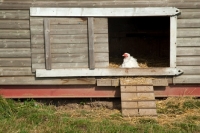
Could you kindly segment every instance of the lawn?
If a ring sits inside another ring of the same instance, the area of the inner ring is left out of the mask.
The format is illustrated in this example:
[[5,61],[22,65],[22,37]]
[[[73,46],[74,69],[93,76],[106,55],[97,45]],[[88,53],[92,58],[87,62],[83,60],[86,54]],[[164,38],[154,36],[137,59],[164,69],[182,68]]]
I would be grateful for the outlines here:
[[0,132],[3,133],[135,133],[133,132],[140,133],[196,133],[200,132],[200,99],[196,99],[191,97],[170,97],[164,100],[157,100],[157,108],[158,116],[157,118],[145,117],[122,117],[121,114],[120,109],[110,109],[104,106],[91,106],[90,102],[82,100],[82,102],[77,103],[72,106],[65,106],[65,104],[59,105],[53,104],[49,104],[32,99],[20,100],[5,99],[0,96]]

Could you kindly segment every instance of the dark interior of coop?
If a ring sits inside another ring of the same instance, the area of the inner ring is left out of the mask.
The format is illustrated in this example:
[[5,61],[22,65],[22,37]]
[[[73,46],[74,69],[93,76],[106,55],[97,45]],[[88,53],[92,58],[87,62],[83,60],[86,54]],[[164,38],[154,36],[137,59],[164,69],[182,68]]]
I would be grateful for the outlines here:
[[109,45],[109,60],[110,64],[113,63],[119,65],[123,62],[123,59],[122,54],[126,52],[131,54],[134,58],[136,58],[138,62],[140,67],[169,67],[170,65],[170,17],[117,17],[115,18],[108,18]]

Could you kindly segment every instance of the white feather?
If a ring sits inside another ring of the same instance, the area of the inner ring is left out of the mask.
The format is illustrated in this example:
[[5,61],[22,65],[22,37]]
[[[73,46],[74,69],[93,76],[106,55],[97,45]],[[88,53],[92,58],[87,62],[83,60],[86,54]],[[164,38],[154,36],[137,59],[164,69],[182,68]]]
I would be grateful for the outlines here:
[[128,68],[139,67],[137,60],[138,59],[136,59],[131,56],[130,57],[130,53],[129,56],[125,58],[124,59],[122,65],[119,67],[124,68]]

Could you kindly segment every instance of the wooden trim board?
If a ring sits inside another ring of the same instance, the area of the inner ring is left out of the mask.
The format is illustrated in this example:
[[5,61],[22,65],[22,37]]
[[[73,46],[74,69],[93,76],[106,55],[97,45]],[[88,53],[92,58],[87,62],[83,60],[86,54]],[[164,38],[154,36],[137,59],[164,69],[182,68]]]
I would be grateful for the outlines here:
[[86,76],[164,76],[169,75],[173,76],[175,75],[179,75],[183,73],[183,71],[177,68],[171,68],[168,67],[164,68],[136,68],[128,69],[118,68],[114,69],[106,68],[97,68],[94,70],[90,70],[87,68],[76,68],[70,69],[72,68],[66,69],[53,69],[49,70],[41,69],[36,69],[36,77],[67,77]]
[[123,16],[121,17],[130,16],[172,16],[180,14],[180,10],[176,8],[172,7],[153,7],[135,8],[47,8],[35,7],[31,7],[30,10],[30,16],[63,16],[78,17],[82,16],[87,17],[118,17]]

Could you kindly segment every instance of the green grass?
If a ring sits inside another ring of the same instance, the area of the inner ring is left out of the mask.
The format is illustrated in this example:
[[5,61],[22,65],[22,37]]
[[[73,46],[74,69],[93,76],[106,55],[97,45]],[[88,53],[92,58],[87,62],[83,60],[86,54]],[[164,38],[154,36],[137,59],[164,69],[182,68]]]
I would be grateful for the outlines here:
[[[32,99],[29,99],[25,101],[16,101],[9,99],[0,98],[0,133],[54,133],[196,133],[200,132],[200,100],[192,98],[169,98],[162,101],[158,101],[157,106],[158,114],[158,118],[156,119],[146,117],[138,118],[123,118],[119,110],[111,110],[101,107],[97,107],[89,109],[69,109],[53,106],[55,105],[47,105],[37,102]],[[85,105],[80,104],[81,107]]]

